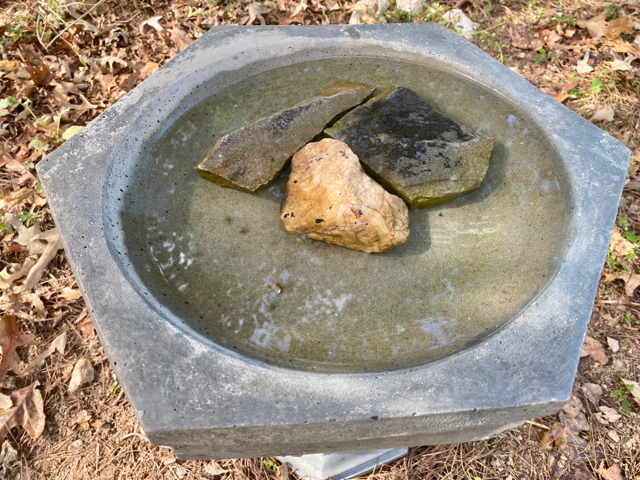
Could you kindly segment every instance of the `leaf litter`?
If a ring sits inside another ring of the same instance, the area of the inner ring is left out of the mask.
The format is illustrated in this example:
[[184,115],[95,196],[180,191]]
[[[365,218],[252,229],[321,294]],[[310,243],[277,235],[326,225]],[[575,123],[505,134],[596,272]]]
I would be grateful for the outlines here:
[[[37,163],[43,156],[92,119],[211,27],[226,24],[298,24],[302,25],[343,24],[359,17],[360,24],[399,21],[394,5],[381,10],[377,2],[363,2],[365,9],[355,8],[352,2],[287,1],[259,2],[250,10],[250,2],[231,3],[194,0],[174,2],[135,2],[137,6],[106,0],[99,2],[66,2],[61,8],[69,12],[63,19],[48,18],[52,36],[26,42],[5,34],[7,41],[0,65],[1,101],[0,134],[5,142],[0,159],[0,209],[6,214],[21,215],[33,207],[42,220],[41,231],[52,227],[43,190],[36,191],[35,170],[24,165]],[[607,427],[619,436],[617,444],[603,425],[593,420],[597,414],[605,418],[600,405],[622,414],[618,398],[609,396],[622,377],[633,379],[638,375],[634,369],[609,373],[619,359],[637,359],[638,319],[636,291],[640,278],[633,247],[624,243],[616,253],[616,270],[606,265],[596,304],[598,312],[588,334],[593,339],[621,339],[621,349],[608,361],[604,347],[615,353],[607,341],[598,342],[605,355],[599,361],[581,360],[582,389],[572,395],[589,403],[585,409],[536,420],[527,428],[510,430],[491,442],[418,448],[397,466],[371,476],[375,479],[397,477],[434,478],[480,478],[526,478],[534,471],[536,478],[605,478],[618,467],[628,479],[640,475],[633,449],[624,446],[633,438],[625,416],[638,414],[633,386],[625,391],[633,410]],[[63,354],[53,348],[46,368],[36,368],[27,376],[7,378],[8,391],[47,377],[47,407],[55,433],[73,429],[79,436],[61,438],[47,432],[49,447],[32,444],[27,436],[18,443],[19,457],[32,460],[38,468],[61,478],[87,478],[97,470],[105,476],[129,478],[200,478],[205,472],[202,462],[156,461],[165,470],[151,472],[154,461],[133,461],[140,453],[157,460],[169,450],[154,447],[143,439],[133,413],[125,398],[99,392],[103,381],[112,382],[107,364],[99,365],[103,355],[93,325],[71,277],[58,285],[55,280],[69,271],[63,254],[58,262],[50,261],[40,281],[28,291],[13,293],[27,275],[11,280],[13,287],[1,297],[0,307],[9,309],[49,343],[63,332],[69,336]],[[458,7],[471,21],[481,25],[470,35],[473,42],[588,119],[608,105],[615,114],[596,121],[614,136],[626,141],[638,159],[638,139],[630,133],[638,128],[637,99],[633,84],[637,74],[640,47],[635,31],[629,31],[630,21],[637,22],[638,9],[631,4],[613,9],[612,4],[561,4],[539,8],[534,1],[478,6],[470,2]],[[84,356],[96,365],[96,381],[74,394],[90,403],[75,409],[65,386],[71,372],[68,368]],[[25,246],[10,241],[14,234],[4,232],[2,272],[8,276],[41,257]],[[266,473],[262,460],[220,460],[221,478],[289,475],[283,470]],[[50,460],[45,453],[77,441],[87,451],[96,446],[91,438],[100,438],[100,456],[79,459],[86,470],[78,470],[71,461]],[[620,235],[639,234],[638,195],[632,187],[640,182],[632,166],[621,214],[632,223]],[[51,15],[49,4],[29,0],[9,11],[12,23],[15,12],[29,19],[28,7]],[[548,455],[536,447],[544,431],[554,432]],[[582,421],[581,414],[591,421],[592,429],[569,435],[569,431]],[[37,349],[33,347],[18,350],[28,366],[35,360]],[[438,16],[428,7],[414,21],[424,21],[427,15]],[[111,451],[120,452],[118,467],[111,464]],[[133,434],[115,448],[113,423],[117,438]],[[589,466],[577,450],[591,451]],[[458,2],[440,2],[446,13]],[[609,453],[601,467],[602,447]],[[581,19],[588,19],[590,32]]]

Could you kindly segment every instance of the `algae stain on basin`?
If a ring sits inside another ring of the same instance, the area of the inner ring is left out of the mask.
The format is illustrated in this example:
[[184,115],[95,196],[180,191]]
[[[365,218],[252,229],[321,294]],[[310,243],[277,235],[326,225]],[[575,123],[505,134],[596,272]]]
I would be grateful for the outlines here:
[[[139,167],[131,174],[130,185],[137,190],[135,202],[125,199],[121,214],[130,259],[146,289],[190,328],[221,346],[256,359],[291,368],[327,372],[380,371],[417,365],[451,354],[477,342],[503,326],[539,293],[561,265],[571,223],[566,175],[556,152],[517,106],[479,85],[447,71],[421,65],[362,57],[313,60],[271,70],[218,90],[148,142]],[[279,220],[279,207],[286,183],[286,173],[270,188],[253,194],[222,188],[198,177],[194,168],[214,142],[229,131],[309,97],[338,80],[361,82],[383,88],[394,83],[411,89],[447,116],[495,139],[494,155],[483,185],[476,191],[437,208],[410,212],[410,240],[386,254],[364,254],[286,233]],[[283,288],[279,295],[269,286],[274,283]]]

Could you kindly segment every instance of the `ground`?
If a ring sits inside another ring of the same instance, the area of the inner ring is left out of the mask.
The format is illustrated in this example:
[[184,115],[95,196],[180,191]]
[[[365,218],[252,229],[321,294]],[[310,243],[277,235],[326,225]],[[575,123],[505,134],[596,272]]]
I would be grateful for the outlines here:
[[[210,28],[223,24],[316,24],[438,21],[456,29],[451,10],[458,8],[475,24],[470,40],[553,97],[630,146],[632,160],[576,379],[573,398],[558,415],[534,419],[489,441],[413,448],[407,458],[373,473],[369,478],[472,479],[640,479],[640,385],[640,303],[636,289],[640,284],[640,177],[639,101],[640,93],[640,7],[633,2],[620,3],[595,0],[445,1],[426,5],[416,13],[407,13],[393,3],[385,9],[382,2],[309,1],[221,2],[214,0],[185,0],[173,3],[157,0],[88,0],[83,1],[31,0],[0,3],[0,246],[2,250],[0,279],[2,316],[0,374],[0,479],[112,479],[289,478],[290,472],[273,459],[205,461],[178,461],[168,448],[152,446],[145,437],[101,347],[67,261],[34,167],[41,159]],[[75,365],[84,357],[96,370],[79,389],[69,387]]]

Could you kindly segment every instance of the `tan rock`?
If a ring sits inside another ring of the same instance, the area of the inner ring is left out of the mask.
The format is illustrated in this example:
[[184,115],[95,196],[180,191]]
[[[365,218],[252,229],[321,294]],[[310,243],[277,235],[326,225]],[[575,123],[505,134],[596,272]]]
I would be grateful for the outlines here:
[[287,190],[281,209],[281,217],[288,231],[303,234],[310,238],[365,252],[383,252],[405,242],[409,235],[409,220],[407,207],[402,199],[387,192],[364,172],[357,157],[343,141],[325,139],[319,142],[309,144],[295,154],[292,160],[292,172],[287,184]]
[[74,392],[78,390],[81,386],[91,382],[94,380],[94,368],[92,364],[89,360],[85,358],[81,358],[75,365],[73,371],[71,379],[69,385],[69,391]]

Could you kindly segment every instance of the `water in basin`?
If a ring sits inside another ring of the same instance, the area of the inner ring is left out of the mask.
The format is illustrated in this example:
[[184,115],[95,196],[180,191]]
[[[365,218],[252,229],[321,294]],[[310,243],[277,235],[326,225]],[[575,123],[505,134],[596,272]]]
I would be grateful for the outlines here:
[[[212,95],[148,141],[138,168],[130,173],[130,195],[124,197],[121,216],[128,253],[142,283],[163,308],[171,311],[194,335],[245,356],[281,366],[321,372],[361,372],[405,368],[431,361],[468,347],[505,325],[536,296],[559,268],[570,231],[570,197],[564,170],[557,154],[541,132],[514,103],[461,76],[436,67],[371,58],[334,58],[298,63],[249,77],[237,83],[212,89]],[[383,254],[365,254],[286,233],[279,219],[279,208],[286,182],[287,172],[270,188],[253,194],[220,187],[198,177],[194,167],[219,137],[245,124],[300,101],[338,80],[358,81],[382,88],[394,84],[410,88],[444,114],[495,139],[495,148],[488,173],[480,189],[437,208],[409,212],[411,234],[407,243]],[[271,287],[275,284],[282,288],[280,295]]]

